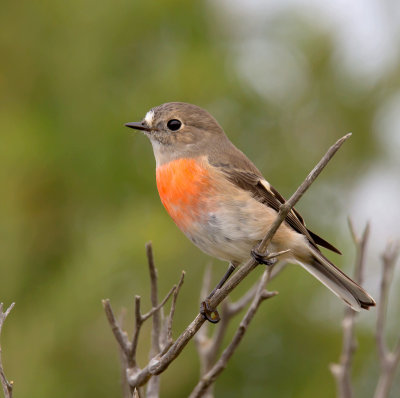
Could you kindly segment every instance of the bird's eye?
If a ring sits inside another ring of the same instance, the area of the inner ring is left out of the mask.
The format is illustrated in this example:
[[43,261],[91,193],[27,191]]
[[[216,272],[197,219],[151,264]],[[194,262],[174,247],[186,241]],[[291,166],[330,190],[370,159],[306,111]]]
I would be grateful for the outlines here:
[[167,126],[171,131],[175,131],[179,130],[182,124],[181,121],[180,121],[176,119],[172,119],[168,121]]

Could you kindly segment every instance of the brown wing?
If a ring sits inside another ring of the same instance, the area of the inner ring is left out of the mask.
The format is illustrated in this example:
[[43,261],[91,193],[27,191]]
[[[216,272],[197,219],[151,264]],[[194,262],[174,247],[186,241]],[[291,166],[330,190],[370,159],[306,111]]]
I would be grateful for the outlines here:
[[[221,168],[221,169],[232,183],[244,190],[250,191],[253,197],[260,202],[272,208],[278,212],[281,204],[285,203],[285,199],[281,196],[277,190],[271,186],[268,182],[258,175],[254,173],[237,169],[229,168]],[[318,244],[319,245],[335,252],[341,254],[339,250],[329,243],[317,235],[306,228],[304,221],[300,214],[293,208],[287,216],[285,220],[294,230],[306,236],[309,241],[316,249]]]

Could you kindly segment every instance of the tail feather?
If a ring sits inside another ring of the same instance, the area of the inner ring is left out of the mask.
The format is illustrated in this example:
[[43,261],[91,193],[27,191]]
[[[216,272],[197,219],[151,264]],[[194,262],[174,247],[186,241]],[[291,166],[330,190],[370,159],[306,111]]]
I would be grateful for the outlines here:
[[362,309],[368,309],[376,304],[373,298],[360,286],[333,264],[321,253],[310,246],[311,256],[311,260],[307,261],[302,261],[298,260],[299,264],[315,277],[354,310],[359,311]]

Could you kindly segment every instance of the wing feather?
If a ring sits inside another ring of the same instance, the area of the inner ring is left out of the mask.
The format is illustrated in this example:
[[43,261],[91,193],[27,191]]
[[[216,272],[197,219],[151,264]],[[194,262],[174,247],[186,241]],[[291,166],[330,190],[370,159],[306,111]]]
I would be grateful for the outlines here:
[[[232,168],[223,167],[221,170],[232,183],[244,190],[250,191],[253,197],[260,202],[272,208],[278,212],[281,204],[285,203],[285,200],[274,187],[273,187],[264,179],[255,173],[248,171]],[[306,236],[311,245],[318,250],[317,244],[337,253],[341,254],[339,250],[325,240],[306,228],[304,221],[301,215],[293,208],[287,216],[285,220],[295,231]]]

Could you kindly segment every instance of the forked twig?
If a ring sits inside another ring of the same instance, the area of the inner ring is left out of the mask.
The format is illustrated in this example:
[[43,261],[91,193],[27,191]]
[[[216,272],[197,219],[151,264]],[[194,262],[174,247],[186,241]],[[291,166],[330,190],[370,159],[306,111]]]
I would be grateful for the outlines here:
[[[210,371],[217,361],[219,353],[229,325],[234,317],[244,309],[254,298],[258,291],[260,279],[240,298],[233,303],[226,299],[222,304],[221,321],[212,328],[212,333],[209,337],[209,323],[206,323],[195,336],[195,342],[200,361],[200,376],[201,378]],[[279,262],[268,268],[269,274],[268,282],[275,278],[283,269],[287,262]],[[211,273],[210,272],[210,267],[207,267],[204,275],[201,299],[205,297],[209,289]],[[208,386],[207,390],[202,392],[204,398],[209,398],[213,396],[213,384]]]
[[[259,282],[257,283],[255,293],[252,288],[251,290],[253,298],[252,303],[243,318],[231,342],[224,351],[217,362],[203,375],[198,383],[193,390],[189,397],[194,398],[203,397],[207,391],[226,367],[229,360],[235,352],[248,328],[261,302],[278,294],[277,292],[269,292],[265,289],[270,271],[267,268],[264,272]],[[234,311],[244,308],[244,303],[246,303],[251,295],[245,295],[242,299],[240,305],[236,306]],[[218,345],[219,340],[218,337],[214,340],[214,344]],[[216,346],[211,348],[215,351],[209,351],[215,354],[216,350]]]
[[[400,334],[392,352],[388,347],[385,338],[385,328],[390,284],[392,282],[395,265],[400,253],[400,242],[395,243],[389,243],[382,255],[382,276],[377,311],[376,336],[376,343],[380,365],[380,374],[376,389],[374,394],[374,398],[387,398],[389,394],[394,381],[395,373],[400,363]],[[337,386],[337,398],[351,398],[353,394],[351,382],[351,368],[353,357],[356,347],[356,343],[354,333],[354,326],[356,313],[347,307],[343,323],[343,345],[339,364],[331,364],[331,371],[335,378]],[[349,225],[352,237],[357,249],[357,257],[355,269],[355,280],[360,283],[362,282],[366,253],[366,245],[369,234],[369,225],[367,224],[361,238],[356,235],[354,228],[349,219]]]
[[395,266],[400,253],[400,242],[388,244],[382,256],[382,261],[383,265],[380,294],[377,311],[376,342],[378,349],[378,354],[380,363],[381,371],[374,397],[375,398],[384,398],[388,397],[391,388],[393,384],[395,373],[400,361],[400,334],[395,345],[393,351],[390,351],[385,340],[384,331],[385,327],[390,285],[392,281]]
[[[357,312],[346,306],[344,317],[342,324],[343,334],[343,339],[342,350],[339,363],[331,364],[330,369],[336,381],[338,398],[351,398],[353,395],[351,380],[351,369],[353,358],[353,356],[357,346],[354,334],[354,328]],[[349,227],[353,241],[356,247],[356,257],[354,274],[354,278],[357,283],[362,284],[363,276],[363,272],[365,267],[366,249],[369,236],[370,228],[369,224],[367,224],[362,234],[361,238],[357,236],[350,218],[348,220]]]
[[278,215],[274,222],[271,226],[267,234],[258,246],[258,251],[261,253],[265,252],[273,237],[280,225],[285,219],[287,215],[315,180],[342,145],[353,133],[348,133],[337,141],[334,145],[331,146],[317,165],[316,165],[296,191],[290,198],[290,199],[280,206]]
[[185,271],[182,271],[181,277],[175,289],[174,289],[172,301],[169,315],[166,320],[166,329],[164,346],[163,350],[161,354],[164,354],[169,348],[173,343],[172,332],[172,326],[175,313],[177,299],[181,288],[183,284],[185,276]]
[[[152,344],[150,362],[161,355],[173,343],[172,338],[172,325],[175,309],[177,297],[184,280],[184,271],[182,274],[178,285],[174,285],[159,304],[158,299],[157,272],[155,267],[153,253],[151,243],[146,244],[146,251],[151,283],[151,296],[152,308],[145,314],[141,314],[141,296],[135,296],[135,326],[132,338],[130,341],[128,335],[122,328],[120,324],[117,320],[112,309],[109,299],[102,300],[106,315],[114,336],[118,343],[123,356],[122,364],[126,366],[126,377],[131,389],[131,394],[141,396],[140,386],[136,386],[129,383],[130,379],[141,370],[138,365],[136,360],[138,343],[142,325],[149,318],[153,318],[152,339]],[[152,382],[147,385],[147,397],[158,397],[159,393],[159,382],[157,378],[153,378]],[[170,313],[166,320],[167,327],[162,331],[163,316],[162,309],[165,305],[171,296],[173,296]],[[161,345],[165,342],[164,346]]]
[[[200,362],[200,376],[203,377],[212,367],[215,363],[221,347],[229,325],[233,317],[247,306],[255,296],[259,282],[252,286],[240,299],[235,302],[231,302],[226,300],[222,303],[221,320],[217,325],[213,325],[211,337],[208,335],[210,330],[210,324],[206,323],[194,337]],[[206,296],[209,289],[211,273],[211,269],[209,266],[204,273],[202,292],[200,296],[201,301]],[[209,398],[213,397],[212,384],[203,393],[203,398]]]

